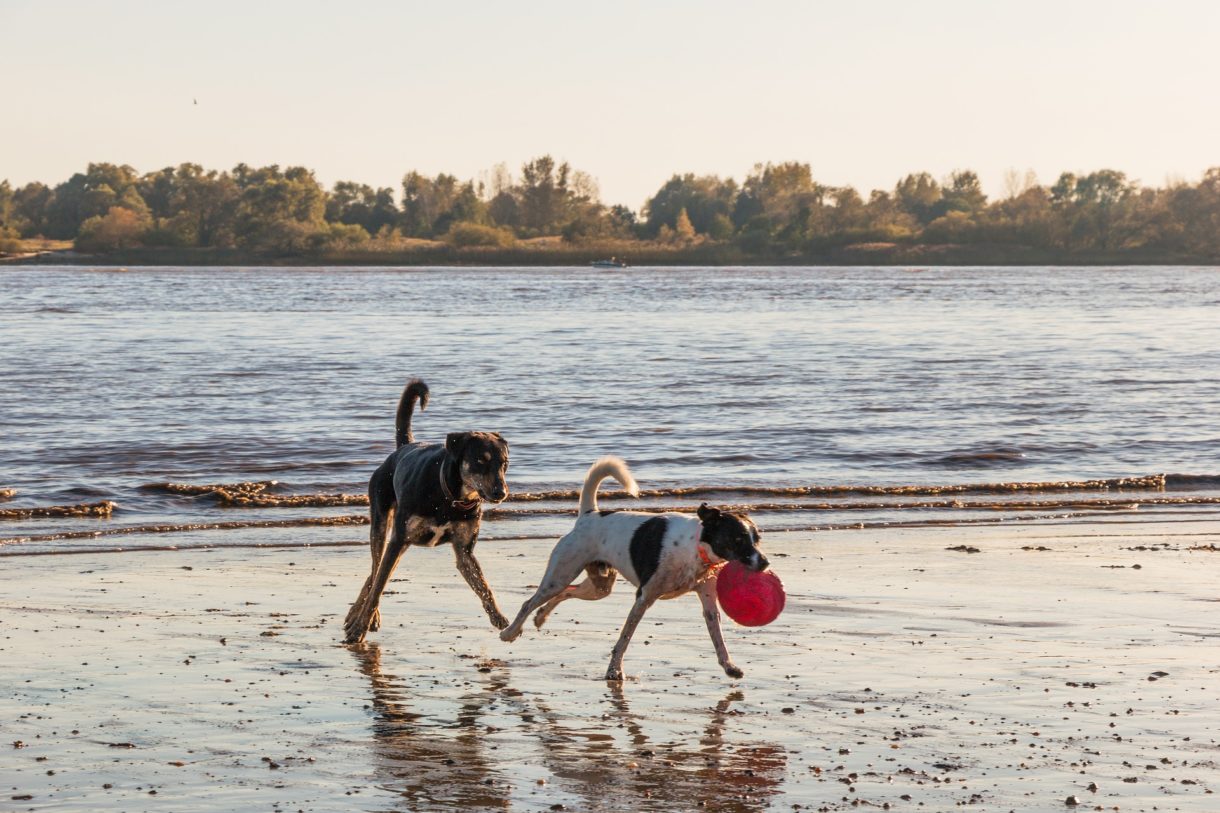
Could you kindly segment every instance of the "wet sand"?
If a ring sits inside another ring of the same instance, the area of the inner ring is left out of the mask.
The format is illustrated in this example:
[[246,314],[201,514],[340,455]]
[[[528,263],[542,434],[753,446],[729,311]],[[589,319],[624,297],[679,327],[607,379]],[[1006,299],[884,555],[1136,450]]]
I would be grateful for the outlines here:
[[[113,811],[668,810],[1062,810],[1072,795],[1088,810],[1220,810],[1220,779],[1220,553],[1202,548],[1220,539],[1220,523],[1204,520],[772,533],[764,546],[790,591],[787,612],[766,629],[726,628],[726,643],[746,678],[733,682],[718,669],[693,595],[657,605],[641,625],[625,661],[630,680],[618,688],[599,680],[632,592],[624,582],[602,603],[566,602],[541,633],[531,627],[512,645],[501,644],[444,549],[409,551],[383,605],[385,627],[361,648],[340,646],[341,621],[367,570],[367,552],[358,548],[160,551],[9,558],[0,564],[0,727],[0,810]],[[506,539],[480,545],[480,559],[510,618],[542,573],[550,542]]]

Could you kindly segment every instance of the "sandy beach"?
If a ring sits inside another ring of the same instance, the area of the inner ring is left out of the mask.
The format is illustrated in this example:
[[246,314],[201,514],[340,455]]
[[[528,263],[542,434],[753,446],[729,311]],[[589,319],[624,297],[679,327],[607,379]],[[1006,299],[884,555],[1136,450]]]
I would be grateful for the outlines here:
[[[746,677],[733,682],[718,669],[693,596],[661,603],[647,616],[626,658],[629,681],[617,688],[599,679],[632,593],[624,583],[602,603],[566,603],[541,633],[531,628],[514,645],[501,644],[444,550],[410,550],[383,606],[386,626],[361,648],[339,645],[340,622],[367,566],[363,548],[164,551],[8,558],[0,570],[2,721],[1,810],[289,811],[487,809],[530,810],[947,810],[1059,810],[1074,796],[1083,810],[1216,810],[1220,763],[1216,705],[1220,674],[1215,552],[1191,548],[1216,541],[1220,528],[1207,520],[772,534],[764,545],[790,593],[787,611],[769,628],[726,627],[727,645]],[[480,556],[505,611],[512,615],[543,570],[549,541],[485,542]]]

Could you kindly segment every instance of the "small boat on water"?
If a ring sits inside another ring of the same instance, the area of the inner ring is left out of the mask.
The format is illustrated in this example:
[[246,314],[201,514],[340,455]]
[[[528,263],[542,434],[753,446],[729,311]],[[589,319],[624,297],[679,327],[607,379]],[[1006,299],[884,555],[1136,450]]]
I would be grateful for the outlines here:
[[624,268],[629,267],[627,263],[619,260],[614,257],[612,257],[607,260],[596,260],[591,263],[591,267],[607,269],[610,268]]

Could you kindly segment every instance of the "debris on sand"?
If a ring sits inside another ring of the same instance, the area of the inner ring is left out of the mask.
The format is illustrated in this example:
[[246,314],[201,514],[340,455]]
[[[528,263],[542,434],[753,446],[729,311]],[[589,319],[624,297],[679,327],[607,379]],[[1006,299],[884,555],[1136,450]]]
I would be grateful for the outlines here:
[[945,548],[945,550],[957,552],[962,552],[970,554],[974,554],[981,553],[981,549],[973,546],[963,544]]

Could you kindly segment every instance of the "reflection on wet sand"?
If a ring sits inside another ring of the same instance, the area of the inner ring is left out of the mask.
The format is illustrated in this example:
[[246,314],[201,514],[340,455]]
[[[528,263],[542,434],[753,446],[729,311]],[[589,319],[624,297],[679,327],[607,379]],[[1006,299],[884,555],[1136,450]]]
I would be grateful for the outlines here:
[[[781,790],[787,767],[787,752],[779,745],[763,742],[732,742],[725,729],[745,695],[736,689],[704,712],[692,711],[653,721],[633,712],[621,685],[608,687],[603,708],[577,706],[580,711],[557,712],[543,695],[532,699],[510,685],[507,668],[493,660],[480,667],[480,682],[459,697],[456,719],[442,719],[412,710],[410,682],[381,670],[381,649],[373,642],[351,650],[372,688],[374,768],[380,788],[402,796],[404,810],[451,808],[506,808],[536,789],[532,780],[540,766],[549,774],[544,806],[567,803],[567,810],[707,810],[733,813],[763,810]],[[489,738],[502,727],[518,734],[505,748],[503,737]]]
[[402,796],[402,804],[397,809],[411,811],[444,808],[467,809],[508,808],[511,787],[493,777],[493,768],[485,753],[485,724],[480,726],[480,719],[508,685],[505,674],[488,673],[485,684],[459,697],[460,709],[454,721],[432,719],[409,708],[411,687],[407,681],[381,670],[381,648],[375,643],[367,642],[352,649],[361,671],[370,680],[374,715],[372,745],[379,788]]
[[[765,742],[732,744],[725,736],[726,721],[737,713],[731,706],[745,699],[741,690],[734,690],[709,709],[701,731],[691,724],[663,728],[678,741],[662,742],[649,735],[649,722],[632,712],[622,685],[610,685],[606,696],[609,709],[596,720],[566,720],[551,711],[546,700],[538,700],[534,729],[542,745],[543,759],[558,785],[581,798],[580,810],[704,810],[741,813],[766,809],[784,781],[788,755],[781,746]],[[619,744],[620,730],[625,730],[628,742]],[[680,719],[694,721],[684,713]]]

